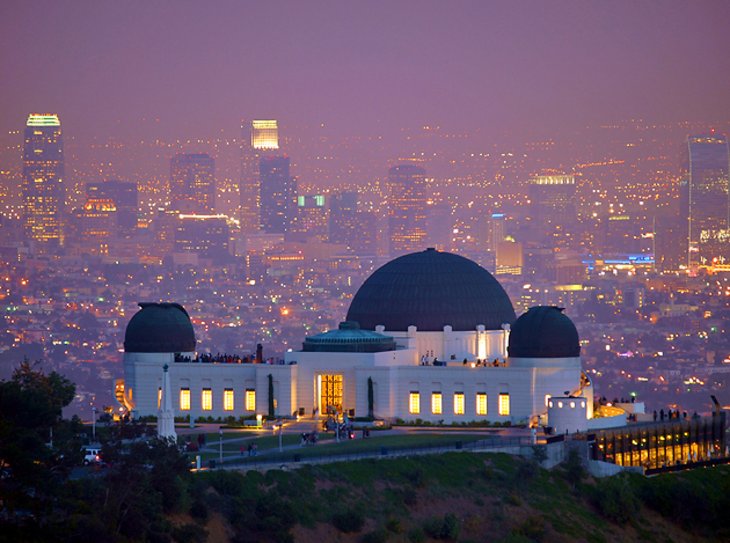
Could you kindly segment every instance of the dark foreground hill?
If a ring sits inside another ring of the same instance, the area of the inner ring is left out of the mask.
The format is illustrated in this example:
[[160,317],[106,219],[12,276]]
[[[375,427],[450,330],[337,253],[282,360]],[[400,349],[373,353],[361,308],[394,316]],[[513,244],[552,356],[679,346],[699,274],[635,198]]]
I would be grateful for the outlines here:
[[576,462],[549,472],[538,467],[535,463],[506,455],[451,453],[442,455],[305,466],[298,470],[238,473],[218,472],[204,474],[195,481],[191,511],[217,539],[224,536],[235,542],[274,541],[413,542],[436,541],[585,542],[644,541],[730,541],[730,527],[726,515],[730,508],[730,469],[724,467],[649,478],[631,474],[600,480],[588,479]]
[[297,469],[238,472],[228,470],[190,474],[174,447],[139,445],[139,449],[112,467],[61,484],[41,502],[28,505],[0,519],[0,541],[147,542],[171,543],[226,542],[414,542],[440,541],[479,542],[713,542],[730,541],[730,467],[726,466],[647,478],[628,474],[600,480],[589,479],[575,457],[552,471],[543,470],[533,461],[501,454],[449,453],[445,454],[301,466]]

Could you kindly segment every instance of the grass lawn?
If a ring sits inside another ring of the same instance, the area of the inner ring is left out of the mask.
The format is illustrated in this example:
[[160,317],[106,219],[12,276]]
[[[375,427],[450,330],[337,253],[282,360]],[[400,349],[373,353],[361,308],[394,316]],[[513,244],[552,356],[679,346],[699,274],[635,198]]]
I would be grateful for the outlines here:
[[[451,433],[446,435],[430,434],[377,436],[364,439],[345,440],[337,443],[331,433],[316,445],[301,447],[278,452],[278,437],[272,436],[256,440],[259,445],[259,456],[250,458],[246,456],[240,459],[240,463],[245,463],[261,461],[291,461],[297,454],[301,459],[378,452],[384,448],[390,451],[401,448],[409,448],[442,447],[456,446],[457,441],[462,443],[477,441],[485,437],[480,435]],[[288,436],[283,436],[295,438],[294,444],[299,444],[299,436]]]

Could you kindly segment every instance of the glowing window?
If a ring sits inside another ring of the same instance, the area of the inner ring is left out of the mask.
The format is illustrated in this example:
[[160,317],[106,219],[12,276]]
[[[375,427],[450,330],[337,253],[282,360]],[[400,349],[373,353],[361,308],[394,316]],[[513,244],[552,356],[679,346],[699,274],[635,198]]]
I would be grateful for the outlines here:
[[586,407],[586,404],[583,400],[581,403],[581,407],[584,408]]
[[464,392],[455,392],[454,395],[454,414],[459,415],[464,415]]
[[246,389],[245,394],[245,409],[248,411],[256,411],[256,393],[255,389]]
[[487,393],[477,393],[476,398],[476,415],[488,415],[487,406]]
[[160,387],[158,387],[157,402],[157,408],[160,409],[161,409],[162,392],[162,388]]
[[180,410],[184,411],[186,410],[190,410],[190,388],[180,388]]
[[561,408],[563,408],[563,402],[561,401],[558,402],[558,407]]
[[572,401],[570,402],[570,406],[573,410],[574,409],[576,404],[574,403],[576,402]]
[[499,393],[498,410],[498,414],[502,416],[506,416],[510,415],[510,398],[509,393]]
[[549,401],[551,397],[551,395],[550,394],[546,394],[545,397],[545,405],[548,406],[552,407],[552,405]]
[[409,414],[420,414],[420,393],[417,391],[411,391],[409,395]]
[[224,392],[223,402],[225,411],[234,411],[234,393],[233,389],[225,389]]
[[551,409],[554,405],[555,404],[551,401],[549,401],[549,406]]
[[202,390],[201,401],[202,410],[212,410],[212,390],[209,388],[205,388]]
[[433,392],[431,396],[431,408],[432,414],[442,414],[442,392]]

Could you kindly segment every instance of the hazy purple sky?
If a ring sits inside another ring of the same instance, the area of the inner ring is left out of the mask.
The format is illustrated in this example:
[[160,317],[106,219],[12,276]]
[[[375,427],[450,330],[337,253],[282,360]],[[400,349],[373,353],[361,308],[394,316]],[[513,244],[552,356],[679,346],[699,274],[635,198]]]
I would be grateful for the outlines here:
[[0,4],[0,131],[20,129],[28,111],[58,111],[67,129],[81,136],[149,137],[151,128],[141,118],[159,118],[159,135],[174,137],[208,136],[221,129],[233,131],[243,117],[273,117],[293,126],[326,122],[337,134],[365,134],[436,122],[449,129],[518,130],[536,126],[551,130],[631,117],[655,120],[727,120],[730,106],[730,2],[616,2],[369,1],[365,2],[138,2],[3,0]]

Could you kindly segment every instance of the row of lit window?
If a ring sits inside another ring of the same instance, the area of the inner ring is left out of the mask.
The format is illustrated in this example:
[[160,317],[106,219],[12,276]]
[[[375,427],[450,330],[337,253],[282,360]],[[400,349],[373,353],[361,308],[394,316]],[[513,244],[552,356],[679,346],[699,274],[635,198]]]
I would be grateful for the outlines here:
[[[234,411],[235,407],[235,391],[229,387],[223,390],[223,411]],[[206,411],[213,410],[213,391],[209,388],[203,388],[201,392],[201,410]],[[189,388],[181,388],[179,396],[179,410],[188,412],[191,408],[191,394]],[[244,410],[252,412],[256,410],[256,393],[255,389],[246,389],[244,395]],[[158,387],[158,409],[160,408],[162,395],[162,389]]]
[[[487,394],[484,392],[478,392],[475,396],[475,410],[477,415],[488,415],[488,409]],[[456,415],[465,415],[465,393],[456,391],[453,395],[453,413]],[[421,413],[421,396],[419,391],[411,391],[409,395],[409,413],[416,415]],[[436,415],[443,414],[443,394],[437,391],[431,393],[431,414]],[[510,416],[510,397],[508,393],[500,393],[498,397],[498,414],[501,416]]]

